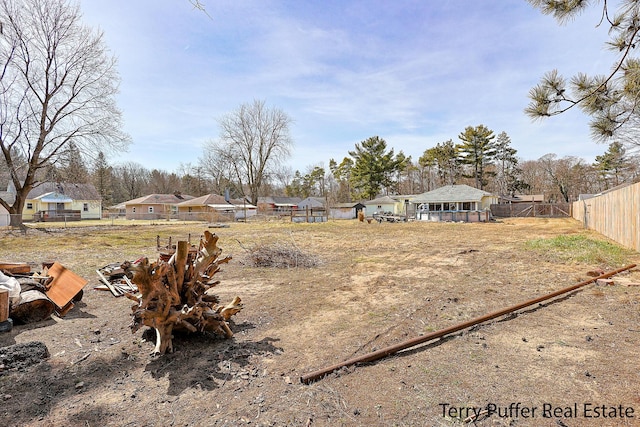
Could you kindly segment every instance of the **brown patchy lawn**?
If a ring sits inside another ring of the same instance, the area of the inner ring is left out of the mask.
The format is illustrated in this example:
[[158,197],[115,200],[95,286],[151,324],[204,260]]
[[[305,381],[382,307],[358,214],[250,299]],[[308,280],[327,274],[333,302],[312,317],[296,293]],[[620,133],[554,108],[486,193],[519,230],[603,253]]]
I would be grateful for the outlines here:
[[[208,224],[167,224],[31,230],[27,234],[0,232],[0,260],[28,262],[38,267],[42,261],[56,261],[89,280],[83,299],[66,317],[20,326],[0,335],[0,346],[37,341],[45,343],[52,356],[44,362],[21,371],[7,371],[0,373],[0,426],[235,426],[240,425],[295,426],[458,426],[474,409],[493,404],[508,409],[511,403],[536,410],[525,419],[526,410],[477,418],[474,425],[555,426],[640,426],[640,287],[626,285],[640,282],[638,269],[614,277],[616,286],[587,286],[565,296],[367,365],[348,368],[309,385],[299,383],[300,375],[534,298],[589,278],[586,273],[597,268],[609,270],[621,267],[604,258],[596,265],[573,262],[526,248],[527,241],[567,234],[607,240],[570,219],[509,219],[490,224],[329,222],[318,224],[292,224],[284,222],[234,223],[229,228],[209,229],[220,236],[219,246],[235,257],[219,275],[219,295],[224,302],[239,294],[246,306],[231,326],[236,335],[230,341],[207,336],[175,337],[175,353],[151,358],[153,344],[143,340],[143,332],[129,333],[130,301],[92,288],[99,283],[95,270],[107,264],[146,256],[156,259],[156,237],[195,241]],[[312,268],[259,268],[249,265],[248,250],[257,245],[286,245],[316,258],[318,265]],[[605,405],[607,415],[614,415],[610,407],[634,410],[634,418],[610,418],[585,418],[584,404]],[[623,264],[639,262],[640,254],[630,251]],[[547,406],[559,408],[558,417],[546,411]]]

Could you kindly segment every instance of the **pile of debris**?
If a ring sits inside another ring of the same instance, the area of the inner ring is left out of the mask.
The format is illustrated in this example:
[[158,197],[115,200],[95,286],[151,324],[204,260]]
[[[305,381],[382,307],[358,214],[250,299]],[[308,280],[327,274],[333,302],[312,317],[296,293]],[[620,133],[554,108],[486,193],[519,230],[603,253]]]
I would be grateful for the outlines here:
[[[173,331],[202,332],[213,332],[221,334],[228,338],[233,335],[228,323],[231,317],[242,309],[241,299],[236,297],[226,305],[219,304],[219,297],[211,292],[219,282],[212,277],[220,271],[221,264],[228,263],[233,257],[221,257],[222,250],[217,247],[218,236],[206,230],[201,238],[198,248],[185,241],[181,241],[161,252],[157,262],[151,262],[145,257],[134,263],[125,262],[121,266],[124,281],[137,289],[137,292],[124,292],[126,297],[136,302],[132,307],[132,320],[131,328],[134,333],[143,325],[156,329],[156,345],[152,354],[162,354],[173,351],[172,336]],[[114,274],[120,275],[119,268],[113,268]],[[99,272],[103,277],[106,273]]]
[[0,324],[5,326],[9,323],[28,323],[46,320],[54,313],[60,317],[64,317],[83,296],[83,288],[89,282],[75,274],[57,262],[42,264],[42,272],[32,272],[31,265],[24,263],[0,262]]
[[[99,285],[94,287],[95,290],[109,291],[116,297],[124,296],[127,293],[137,293],[138,289],[136,285],[131,282],[130,277],[128,277],[121,263],[111,263],[97,270],[96,271],[102,283]],[[134,264],[138,262],[137,260]]]

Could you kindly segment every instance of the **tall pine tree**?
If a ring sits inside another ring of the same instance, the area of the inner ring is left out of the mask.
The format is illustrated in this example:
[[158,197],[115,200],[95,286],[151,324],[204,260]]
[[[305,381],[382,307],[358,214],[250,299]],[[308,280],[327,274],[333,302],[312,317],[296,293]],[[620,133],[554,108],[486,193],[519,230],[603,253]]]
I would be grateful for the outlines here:
[[456,146],[456,149],[461,163],[470,166],[471,172],[463,176],[474,179],[476,188],[483,189],[488,183],[487,177],[493,173],[487,169],[491,165],[496,155],[496,149],[494,141],[494,132],[483,125],[479,125],[475,127],[468,126],[458,137],[462,142]]
[[382,188],[389,188],[393,181],[393,176],[403,161],[394,155],[394,149],[387,151],[386,141],[378,136],[374,136],[356,145],[355,150],[349,152],[350,156],[354,159],[354,165],[351,171],[351,177],[353,188],[359,196],[370,200],[376,197],[380,192]]

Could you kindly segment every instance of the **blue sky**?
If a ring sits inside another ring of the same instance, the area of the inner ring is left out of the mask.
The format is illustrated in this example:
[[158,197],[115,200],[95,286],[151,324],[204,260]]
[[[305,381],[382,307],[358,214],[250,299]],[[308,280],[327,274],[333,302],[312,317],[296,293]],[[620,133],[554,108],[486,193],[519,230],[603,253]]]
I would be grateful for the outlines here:
[[386,140],[389,147],[417,158],[427,149],[451,138],[457,144],[459,134],[468,126],[483,124],[498,134],[505,130],[522,160],[534,160],[548,153],[580,157],[590,162],[608,148],[591,140],[586,119],[578,110],[535,123],[523,114],[529,90],[545,72],[556,68],[568,78],[576,72],[608,73],[614,58],[603,48],[607,36],[605,28],[595,28],[600,17],[595,9],[562,26],[521,0],[363,1],[341,0],[311,1],[231,0],[201,0],[208,14],[195,9],[188,0],[80,0],[84,23],[103,30],[107,46],[118,59],[121,82],[118,104],[123,113],[126,132],[133,138],[129,152],[109,158],[112,163],[135,161],[150,169],[177,171],[180,165],[196,165],[206,142],[218,138],[217,118],[257,99],[286,112],[294,121],[291,131],[295,146],[287,165],[303,172],[311,166],[327,166],[331,157],[340,162],[357,143],[377,134]]

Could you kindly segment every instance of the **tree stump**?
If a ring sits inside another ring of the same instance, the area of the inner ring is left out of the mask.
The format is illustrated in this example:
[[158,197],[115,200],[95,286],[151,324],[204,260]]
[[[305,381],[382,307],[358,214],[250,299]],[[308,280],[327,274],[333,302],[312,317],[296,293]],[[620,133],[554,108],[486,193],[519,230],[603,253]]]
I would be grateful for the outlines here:
[[173,351],[172,334],[174,330],[185,330],[189,332],[215,332],[228,338],[234,335],[228,325],[229,318],[242,309],[241,299],[237,297],[227,305],[220,305],[218,296],[209,291],[220,282],[213,279],[214,275],[220,271],[220,265],[229,262],[233,257],[220,257],[222,250],[217,247],[218,236],[205,230],[198,248],[190,248],[188,242],[179,241],[174,254],[166,261],[161,257],[155,262],[149,262],[148,258],[144,258],[136,264],[125,263],[121,267],[131,276],[131,280],[137,287],[140,294],[134,295],[129,293],[125,296],[137,302],[132,307],[132,319],[131,329],[134,333],[143,325],[156,329],[156,345],[152,354],[162,354]]

